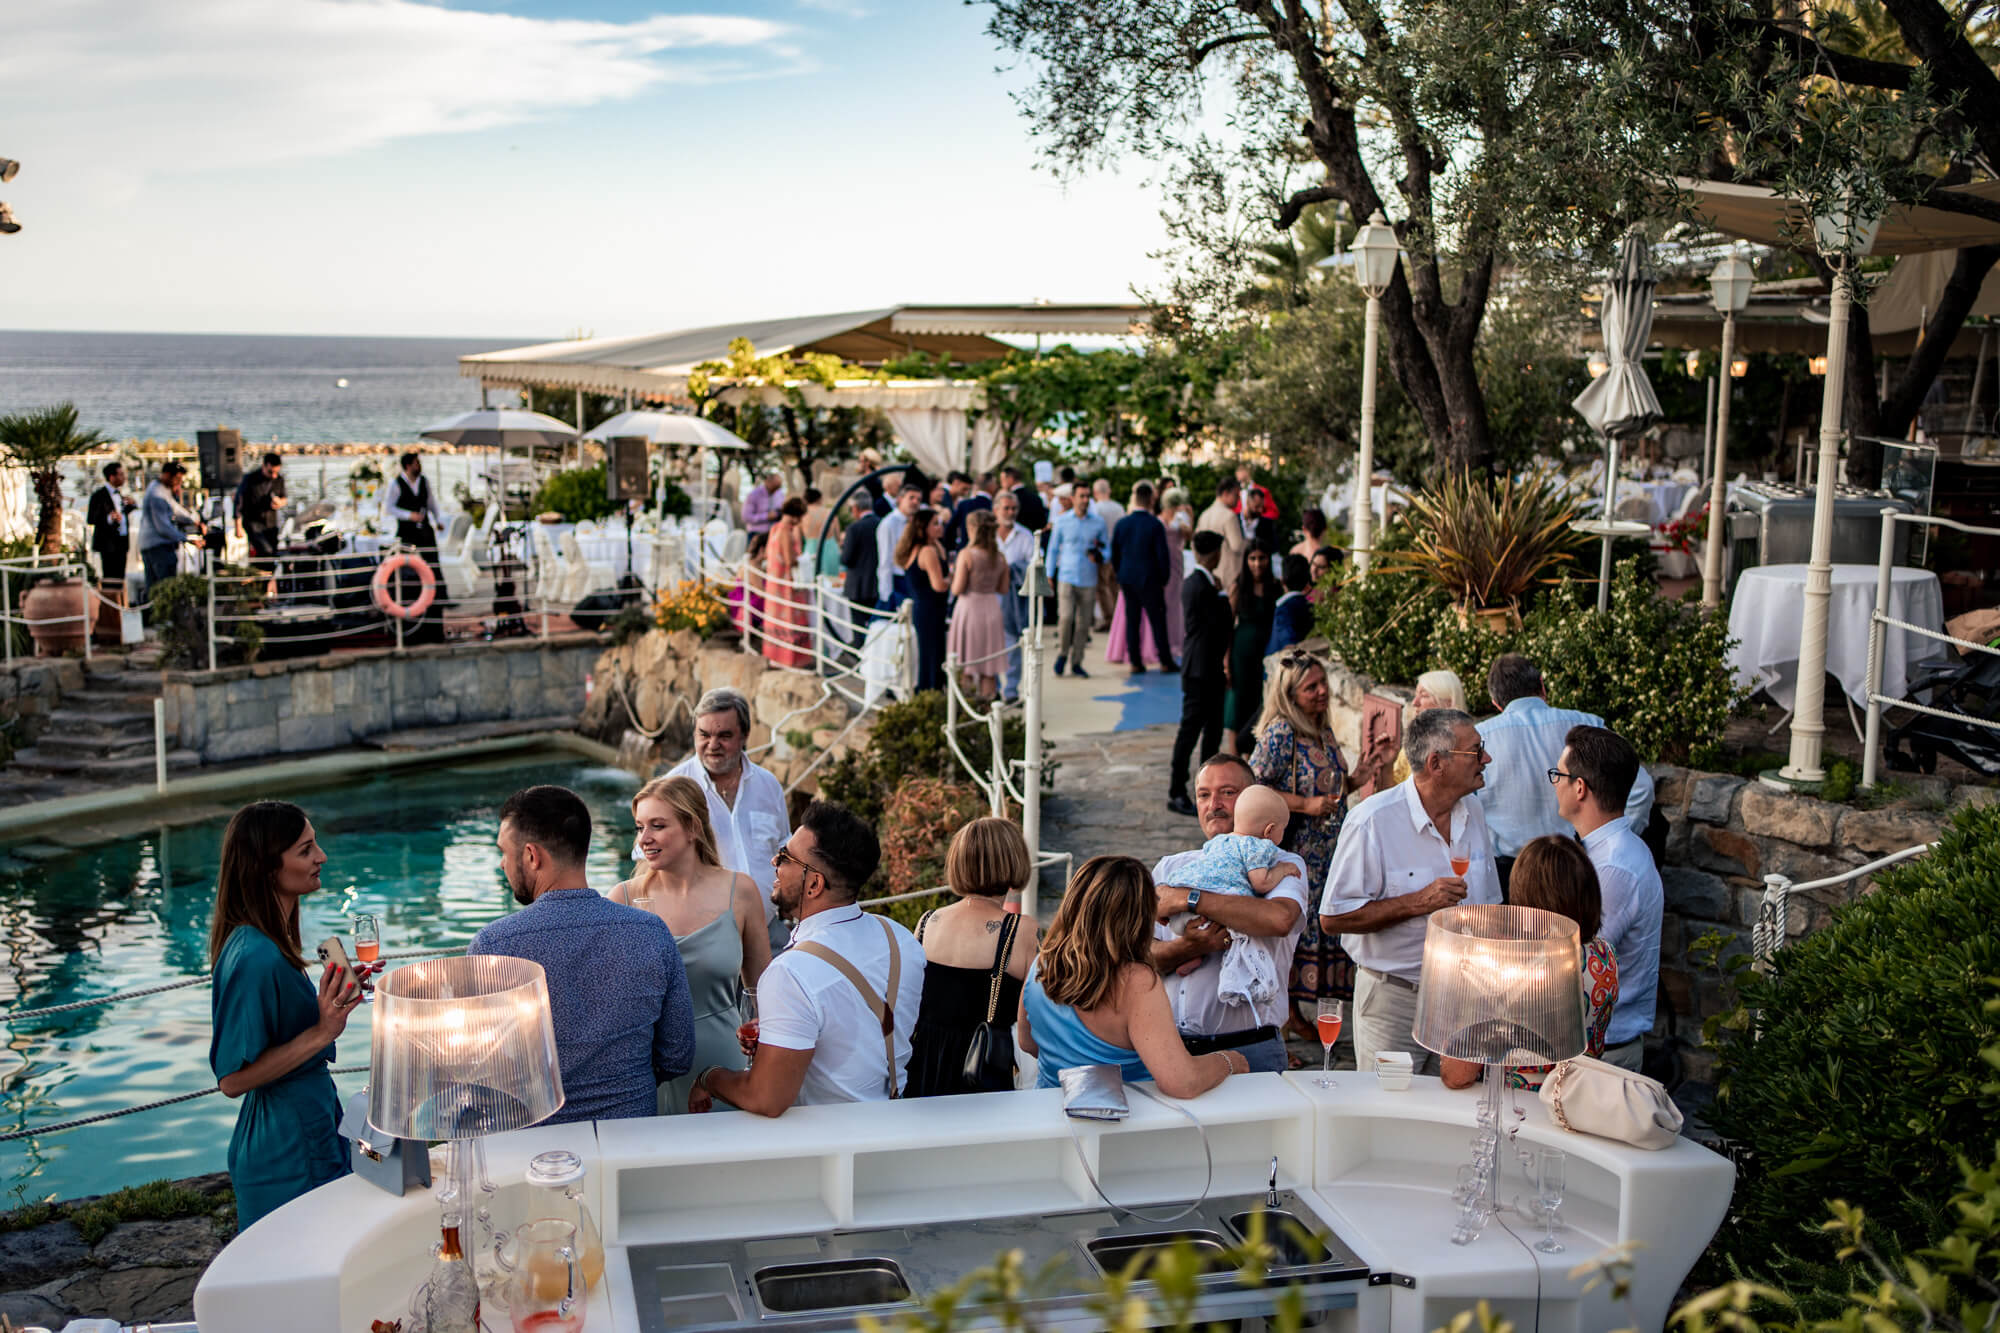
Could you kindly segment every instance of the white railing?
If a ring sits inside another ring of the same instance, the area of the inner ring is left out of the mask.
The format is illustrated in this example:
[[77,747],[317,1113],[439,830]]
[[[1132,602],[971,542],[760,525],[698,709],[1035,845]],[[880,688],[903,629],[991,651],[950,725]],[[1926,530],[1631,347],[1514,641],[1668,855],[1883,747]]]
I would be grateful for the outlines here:
[[[102,610],[107,607],[125,608],[105,597],[96,585],[89,583],[90,566],[66,553],[52,556],[40,554],[0,559],[0,661],[11,667],[13,660],[13,626],[60,626],[81,623],[83,657],[92,657],[94,630]],[[18,605],[30,585],[46,579],[83,581],[84,609],[79,613],[35,617],[31,621]]]
[[2000,529],[1975,526],[1932,515],[1910,514],[1886,506],[1882,511],[1881,537],[1875,605],[1871,615],[1866,682],[1867,712],[1861,785],[1864,790],[1876,786],[1880,759],[1880,727],[1884,708],[1896,708],[2000,732],[2000,720],[1977,717],[1885,695],[1881,692],[1886,631],[1891,628],[1948,644],[1961,650],[2000,655],[2000,649],[1954,637],[1943,632],[1896,619],[1889,612],[1899,524],[1946,526],[1965,534],[2000,536]]
[[1836,875],[1797,884],[1784,875],[1775,873],[1764,876],[1765,889],[1759,905],[1758,918],[1752,929],[1752,960],[1759,970],[1766,968],[1778,949],[1783,946],[1788,934],[1788,900],[1791,893],[1813,891],[1846,883],[1924,854],[1934,849],[1937,843],[1927,843],[1906,848]]

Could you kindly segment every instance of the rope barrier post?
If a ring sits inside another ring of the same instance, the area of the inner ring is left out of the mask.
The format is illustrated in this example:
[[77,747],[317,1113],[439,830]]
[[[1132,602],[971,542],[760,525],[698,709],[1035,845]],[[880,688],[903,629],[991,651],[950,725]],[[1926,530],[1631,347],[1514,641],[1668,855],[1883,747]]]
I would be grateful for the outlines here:
[[4,564],[0,564],[0,640],[4,640],[4,660],[6,666],[11,668],[13,660],[12,647],[12,612],[10,572]]
[[401,655],[405,650],[404,636],[404,617],[399,614],[391,613],[390,618],[393,623],[396,652]]
[[1022,678],[1019,689],[1024,711],[1025,741],[1021,792],[1023,800],[1022,829],[1033,871],[1022,895],[1021,913],[1033,917],[1036,913],[1040,875],[1043,653],[1042,634],[1047,581],[1038,547],[1029,565],[1024,590],[1029,598],[1028,626],[1022,640]]
[[1884,618],[1889,614],[1892,583],[1897,509],[1885,506],[1881,511],[1881,537],[1875,605],[1870,621],[1869,645],[1866,678],[1867,711],[1861,784],[1861,790],[1872,790],[1877,784],[1880,744],[1882,663],[1885,645]]
[[216,606],[215,592],[216,572],[215,558],[213,550],[204,550],[204,558],[207,575],[206,583],[207,615],[206,619],[208,668],[211,672],[217,669],[217,650],[215,626]]
[[[96,616],[94,600],[98,595],[88,582],[89,569],[87,565],[79,565],[74,567],[78,576],[83,580],[84,586],[83,606],[83,658],[87,663],[92,657],[92,645]],[[65,577],[70,572],[66,566]]]
[[166,789],[168,768],[165,732],[165,708],[163,696],[156,696],[153,701],[155,768],[156,791],[164,793]]

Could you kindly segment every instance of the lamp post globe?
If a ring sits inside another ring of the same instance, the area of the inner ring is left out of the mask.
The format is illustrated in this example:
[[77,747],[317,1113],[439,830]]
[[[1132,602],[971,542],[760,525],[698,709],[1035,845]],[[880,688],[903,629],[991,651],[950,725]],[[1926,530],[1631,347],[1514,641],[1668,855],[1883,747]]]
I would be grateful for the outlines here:
[[1721,603],[1723,542],[1726,519],[1726,477],[1727,439],[1731,393],[1735,375],[1734,316],[1747,306],[1754,277],[1752,267],[1733,251],[1721,260],[1709,277],[1713,304],[1723,317],[1720,362],[1729,369],[1729,375],[1719,376],[1714,451],[1712,462],[1708,525],[1703,562],[1703,605],[1714,610]]

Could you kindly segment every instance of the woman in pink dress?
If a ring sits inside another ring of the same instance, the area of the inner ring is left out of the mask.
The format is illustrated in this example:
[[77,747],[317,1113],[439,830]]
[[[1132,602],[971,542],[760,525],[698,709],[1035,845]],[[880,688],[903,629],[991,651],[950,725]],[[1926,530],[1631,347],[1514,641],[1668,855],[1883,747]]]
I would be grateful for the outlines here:
[[[1168,573],[1165,594],[1171,660],[1179,661],[1184,635],[1181,593],[1184,576],[1182,552],[1193,526],[1183,511],[1170,503],[1163,515],[1160,508],[1161,500],[1156,497],[1152,511],[1163,519],[1169,552]],[[1121,591],[1107,634],[1106,662],[1125,664],[1127,657],[1124,624],[1128,609]],[[1149,623],[1142,626],[1141,649],[1145,666],[1156,667],[1163,660]],[[1167,498],[1179,497],[1183,503],[1185,496],[1178,489],[1167,492]]]
[[968,543],[955,562],[950,590],[957,600],[949,629],[948,652],[958,662],[981,701],[997,697],[1000,678],[1007,665],[1007,639],[1001,598],[1010,590],[1010,568],[997,543],[997,521],[990,510],[977,510],[967,520]]
[[802,669],[811,665],[808,634],[811,622],[810,579],[798,579],[799,561],[804,548],[802,522],[806,507],[802,498],[787,499],[770,531],[765,557],[766,581],[764,655],[776,666]]

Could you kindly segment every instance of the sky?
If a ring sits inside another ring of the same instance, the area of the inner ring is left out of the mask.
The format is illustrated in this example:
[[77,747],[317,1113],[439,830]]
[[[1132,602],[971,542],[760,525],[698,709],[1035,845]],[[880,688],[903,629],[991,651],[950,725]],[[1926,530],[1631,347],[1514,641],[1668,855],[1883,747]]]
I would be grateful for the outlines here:
[[1160,203],[1140,166],[1061,181],[1039,165],[1026,123],[1007,94],[1027,79],[983,33],[987,10],[944,0],[465,0],[46,0],[11,7],[0,59],[0,155],[23,165],[0,191],[24,229],[0,240],[0,328],[522,337],[618,336],[747,319],[921,303],[1125,301],[1159,276]]

